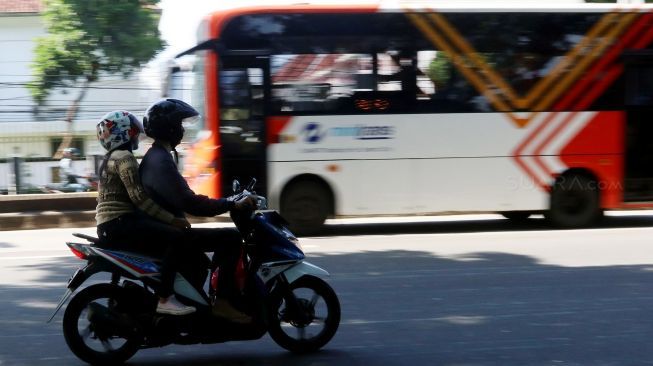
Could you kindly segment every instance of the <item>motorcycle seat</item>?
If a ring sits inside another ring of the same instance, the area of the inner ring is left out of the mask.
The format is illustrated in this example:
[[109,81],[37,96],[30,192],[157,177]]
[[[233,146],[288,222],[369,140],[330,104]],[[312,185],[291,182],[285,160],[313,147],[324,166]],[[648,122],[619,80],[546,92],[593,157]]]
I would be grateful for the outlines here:
[[79,238],[85,239],[90,242],[94,244],[98,244],[99,242],[99,238],[80,233],[73,233],[72,235]]

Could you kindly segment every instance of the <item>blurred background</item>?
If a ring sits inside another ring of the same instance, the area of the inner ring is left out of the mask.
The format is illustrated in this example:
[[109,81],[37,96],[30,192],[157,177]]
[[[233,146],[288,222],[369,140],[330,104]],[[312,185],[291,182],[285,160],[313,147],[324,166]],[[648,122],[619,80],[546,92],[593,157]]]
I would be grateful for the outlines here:
[[[126,109],[140,116],[152,102],[164,96],[170,63],[174,55],[196,44],[195,32],[201,17],[212,10],[229,7],[258,4],[260,0],[235,1],[171,0],[108,1],[62,0],[0,0],[0,42],[3,50],[0,54],[0,194],[59,192],[76,192],[93,190],[96,170],[103,152],[95,137],[95,124],[104,113],[117,109]],[[77,185],[67,186],[63,170],[67,166],[77,177]],[[182,94],[184,87],[181,83],[171,87]],[[136,154],[142,154],[148,147],[147,141]]]
[[[126,109],[141,117],[149,105],[163,96],[168,66],[175,54],[193,46],[198,21],[210,10],[233,5],[234,2],[183,1],[173,0],[124,1],[0,0],[0,41],[3,51],[0,55],[0,194],[15,194],[88,191],[96,188],[94,174],[104,153],[95,136],[95,126],[100,117],[111,110]],[[141,155],[150,145],[146,141],[136,154]],[[78,176],[66,183],[67,172]]]

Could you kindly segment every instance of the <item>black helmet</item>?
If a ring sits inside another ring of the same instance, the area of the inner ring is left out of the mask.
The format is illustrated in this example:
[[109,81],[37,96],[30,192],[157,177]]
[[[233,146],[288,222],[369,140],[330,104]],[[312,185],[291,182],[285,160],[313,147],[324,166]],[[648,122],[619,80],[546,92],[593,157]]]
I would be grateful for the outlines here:
[[161,139],[170,142],[173,147],[179,144],[183,136],[184,130],[182,125],[182,121],[187,118],[199,116],[198,111],[188,104],[180,100],[174,99],[165,99],[155,103],[148,108],[143,119],[143,123],[145,134],[149,137],[156,139]]

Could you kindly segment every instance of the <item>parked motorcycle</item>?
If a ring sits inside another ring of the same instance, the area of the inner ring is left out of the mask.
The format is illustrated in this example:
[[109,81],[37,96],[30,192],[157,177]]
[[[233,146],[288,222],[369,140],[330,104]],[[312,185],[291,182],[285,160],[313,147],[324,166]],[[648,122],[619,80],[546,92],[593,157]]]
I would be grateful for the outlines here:
[[89,192],[98,190],[98,184],[99,178],[94,174],[83,176],[75,176],[75,182],[70,182],[50,183],[43,186],[42,190],[46,193],[60,193],[83,192]]
[[[257,210],[232,211],[231,216],[244,239],[243,254],[236,273],[241,295],[230,302],[253,318],[250,324],[237,324],[215,316],[211,313],[220,269],[212,268],[207,291],[190,283],[178,272],[174,285],[175,294],[182,302],[197,307],[197,312],[183,316],[174,316],[155,313],[157,298],[152,290],[159,284],[159,262],[154,259],[128,252],[103,249],[97,246],[98,238],[76,233],[72,234],[91,243],[66,243],[74,254],[87,262],[86,266],[77,270],[69,281],[66,291],[49,321],[53,318],[75,291],[94,274],[104,272],[111,274],[110,282],[87,286],[73,297],[64,312],[63,331],[66,343],[76,356],[90,364],[115,364],[125,362],[140,349],[176,344],[217,343],[236,340],[257,340],[267,332],[276,343],[291,352],[302,353],[316,351],[328,343],[336,333],[340,320],[340,305],[336,293],[321,277],[329,275],[326,271],[305,261],[305,256],[296,237],[288,230],[286,221],[275,211],[266,209],[266,198],[257,196]],[[255,179],[245,189],[241,189],[238,182],[234,181],[234,199],[238,200],[253,191]]]

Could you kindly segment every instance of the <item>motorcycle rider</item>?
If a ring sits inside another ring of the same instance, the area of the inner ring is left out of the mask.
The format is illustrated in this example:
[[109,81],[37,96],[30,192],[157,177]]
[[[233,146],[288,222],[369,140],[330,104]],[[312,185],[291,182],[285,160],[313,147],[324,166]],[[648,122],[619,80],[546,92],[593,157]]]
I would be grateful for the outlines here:
[[132,152],[138,145],[138,138],[143,129],[139,120],[128,111],[114,111],[105,115],[97,125],[97,137],[101,144],[107,151],[99,170],[100,182],[98,193],[96,213],[97,233],[100,239],[99,246],[111,249],[131,251],[162,258],[161,277],[161,286],[156,290],[159,300],[156,310],[159,314],[184,315],[195,311],[194,307],[185,305],[179,302],[174,295],[173,288],[183,236],[183,229],[191,226],[185,219],[176,217],[153,202],[146,194],[139,180],[138,163]]
[[78,176],[75,172],[72,166],[72,160],[74,156],[79,156],[79,150],[75,148],[65,148],[62,154],[62,158],[59,162],[59,174],[60,182],[65,186],[78,183]]
[[[222,198],[215,199],[194,193],[179,172],[176,163],[177,153],[175,149],[182,139],[184,132],[183,123],[199,118],[199,113],[190,105],[180,100],[172,99],[165,99],[151,105],[146,112],[143,122],[146,135],[154,139],[154,143],[142,160],[139,171],[144,188],[154,201],[180,218],[188,214],[196,216],[209,217],[222,214],[234,209],[242,209],[255,207],[256,202],[254,198],[249,196],[236,202]],[[236,266],[240,257],[242,241],[241,236],[235,228],[194,228],[187,232],[186,243],[188,247],[197,248],[205,252],[213,251],[212,268],[219,266],[218,288],[213,309],[214,314],[235,322],[248,323],[252,318],[233,307],[229,301],[237,295],[237,289],[235,277]],[[171,151],[175,156],[174,160]]]

